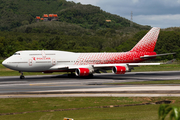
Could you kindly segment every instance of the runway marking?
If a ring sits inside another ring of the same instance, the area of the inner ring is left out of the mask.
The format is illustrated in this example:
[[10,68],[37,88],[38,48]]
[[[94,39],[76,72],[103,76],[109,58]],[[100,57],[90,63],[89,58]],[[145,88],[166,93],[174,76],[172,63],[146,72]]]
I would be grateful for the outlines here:
[[[49,83],[51,82],[47,83],[38,83],[28,84],[31,86],[38,86],[51,85],[58,85],[56,84],[63,85],[74,84],[78,84],[79,86],[79,84],[83,85],[92,84],[97,84],[103,82],[101,81],[90,81],[86,82],[86,81],[81,82],[83,81],[75,82],[68,81],[66,82],[57,82]],[[111,81],[105,81],[108,82],[113,82],[113,80],[109,80]]]
[[3,84],[5,85],[0,85],[1,86],[24,86],[28,84]]
[[[29,86],[83,86],[78,84],[79,85],[70,85],[72,84],[66,85],[68,84],[64,85],[60,84],[59,85],[55,84],[41,83],[43,84],[38,83],[40,84],[29,84]],[[82,85],[85,86],[86,86],[86,85]],[[87,85],[87,86],[88,86],[89,85]]]
[[0,82],[0,84],[7,84],[14,83],[12,84],[17,83],[24,83],[28,81],[6,81],[4,82]]
[[35,84],[28,84],[31,86],[41,86],[48,85],[52,85],[56,83],[37,83]]

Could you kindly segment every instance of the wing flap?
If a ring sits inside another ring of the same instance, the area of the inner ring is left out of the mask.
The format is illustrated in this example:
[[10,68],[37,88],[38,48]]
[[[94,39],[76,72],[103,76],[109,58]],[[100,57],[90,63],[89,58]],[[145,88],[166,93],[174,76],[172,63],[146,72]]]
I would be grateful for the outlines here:
[[63,65],[54,65],[56,66],[52,66],[50,69],[50,70],[63,69],[68,69],[70,67]]
[[71,69],[84,68],[90,68],[94,66],[92,65],[55,65],[49,69],[53,70],[57,69],[55,70],[60,69]]

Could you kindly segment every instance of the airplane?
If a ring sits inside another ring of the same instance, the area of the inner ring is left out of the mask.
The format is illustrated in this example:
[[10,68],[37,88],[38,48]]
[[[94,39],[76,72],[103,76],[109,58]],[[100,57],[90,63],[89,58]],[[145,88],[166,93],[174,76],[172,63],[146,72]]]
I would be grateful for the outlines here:
[[124,73],[129,72],[135,67],[137,67],[141,65],[160,65],[160,63],[139,63],[147,60],[152,59],[158,56],[169,55],[175,53],[157,54],[154,51],[155,46],[157,41],[160,30],[161,29],[157,27],[153,27],[131,50],[127,52],[99,53],[78,53],[62,51],[52,50],[30,50],[18,51],[16,52],[11,56],[2,62],[2,65],[10,69],[18,71],[19,71],[20,74],[21,72],[20,79],[24,79],[25,78],[23,74],[23,72],[42,72],[46,73],[61,72],[71,72],[70,76],[71,75],[75,74],[76,76],[80,76],[93,77],[94,72],[95,73],[99,73],[103,72],[106,73],[106,70],[112,70],[113,73],[118,74],[126,74]]

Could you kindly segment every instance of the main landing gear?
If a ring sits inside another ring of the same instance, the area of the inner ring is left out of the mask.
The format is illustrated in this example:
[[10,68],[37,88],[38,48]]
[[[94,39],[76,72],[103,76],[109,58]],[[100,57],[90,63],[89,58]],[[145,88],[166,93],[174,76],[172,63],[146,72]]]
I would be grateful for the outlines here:
[[88,77],[89,78],[93,78],[95,76],[93,74],[89,74]]
[[20,79],[24,79],[25,78],[23,74],[24,73],[20,71],[19,73],[21,74],[20,77]]
[[68,74],[68,77],[72,77],[70,78],[78,77],[74,74],[76,73],[71,72],[71,74]]

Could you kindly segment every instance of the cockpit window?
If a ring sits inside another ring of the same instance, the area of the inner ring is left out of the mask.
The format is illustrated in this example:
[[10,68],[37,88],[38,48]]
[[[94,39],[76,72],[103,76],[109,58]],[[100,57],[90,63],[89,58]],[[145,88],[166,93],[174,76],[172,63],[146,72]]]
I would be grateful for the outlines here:
[[14,53],[14,55],[20,55],[20,53]]

